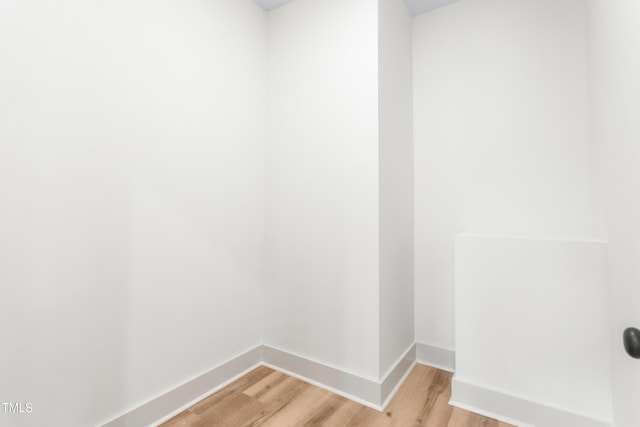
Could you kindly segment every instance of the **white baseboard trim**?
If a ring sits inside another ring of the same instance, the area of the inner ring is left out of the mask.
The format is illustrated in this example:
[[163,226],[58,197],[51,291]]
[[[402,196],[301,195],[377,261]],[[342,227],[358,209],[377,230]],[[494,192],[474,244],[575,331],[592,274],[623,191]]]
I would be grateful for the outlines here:
[[103,427],[126,427],[157,426],[229,384],[259,366],[263,365],[297,378],[379,411],[383,411],[392,399],[416,363],[416,345],[412,344],[389,371],[381,382],[364,378],[330,366],[268,346],[262,345],[250,350],[174,389],[104,424]]
[[410,373],[416,365],[416,345],[412,344],[398,361],[394,365],[384,378],[381,385],[381,408],[384,409],[390,402],[397,393],[400,387]]
[[332,367],[265,345],[263,349],[263,364],[271,368],[302,380],[377,410],[381,411],[381,384],[377,382],[357,376],[342,370]]
[[416,345],[416,358],[418,363],[433,367],[450,372],[455,372],[455,351],[453,350],[447,349],[432,345],[417,342]]
[[379,382],[357,376],[345,371],[332,367],[268,346],[263,346],[263,364],[271,368],[292,376],[379,411],[383,411],[400,387],[415,365],[416,361],[414,344],[412,344],[389,371],[383,380]]
[[[259,366],[263,365],[300,379],[382,412],[389,403],[417,362],[448,371],[454,371],[454,351],[419,343],[410,347],[389,371],[381,383],[268,346],[263,345],[250,350],[174,389],[106,423],[104,427],[125,427],[156,426],[219,390]],[[584,415],[542,404],[464,381],[453,375],[451,405],[521,427],[610,427],[612,423]]]
[[236,357],[168,392],[106,423],[103,427],[128,427],[155,426],[171,418],[201,400],[212,394],[261,365],[262,359],[262,347],[259,346]]
[[460,379],[455,374],[452,380],[452,397],[448,404],[521,427],[610,427],[612,423],[584,415],[542,404],[470,383]]

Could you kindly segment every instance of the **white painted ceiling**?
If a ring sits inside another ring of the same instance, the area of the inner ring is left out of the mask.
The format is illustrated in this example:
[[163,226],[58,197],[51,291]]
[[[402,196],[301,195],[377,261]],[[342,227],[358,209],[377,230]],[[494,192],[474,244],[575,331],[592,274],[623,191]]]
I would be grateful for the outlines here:
[[413,16],[421,14],[433,9],[434,9],[454,2],[458,0],[404,0]]
[[[405,0],[406,4],[413,15],[415,16],[436,8],[437,8],[458,0]],[[268,11],[288,2],[293,0],[255,0],[264,10]]]

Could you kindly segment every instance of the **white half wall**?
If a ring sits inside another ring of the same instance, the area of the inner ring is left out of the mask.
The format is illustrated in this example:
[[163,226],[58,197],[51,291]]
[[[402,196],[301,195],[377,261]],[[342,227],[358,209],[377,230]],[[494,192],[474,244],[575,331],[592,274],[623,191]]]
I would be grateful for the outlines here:
[[88,426],[105,422],[260,344],[263,261],[263,192],[266,89],[266,14],[252,0],[155,2],[148,0],[119,0],[107,2],[26,0],[0,3],[0,287],[0,322],[7,326],[0,354],[0,395],[3,402],[32,402],[32,414],[0,415],[0,425]]
[[591,87],[591,134],[593,139],[595,182],[600,200],[599,227],[609,242],[609,285],[612,321],[610,334],[613,366],[613,398],[615,427],[635,427],[639,424],[638,403],[640,399],[640,361],[631,358],[624,352],[622,337],[624,329],[628,327],[640,328],[640,194],[637,187],[640,182],[640,121],[637,116],[640,109],[640,57],[638,53],[640,46],[640,3],[634,1],[616,0],[590,0],[589,4]]
[[265,344],[319,363],[374,381],[379,379],[379,338],[378,163],[378,3],[366,0],[297,0],[273,10],[268,14],[269,81],[266,236],[267,240],[264,339]]
[[[452,402],[538,427],[554,427],[558,425],[580,426],[583,418],[595,420],[596,425],[608,425],[611,420],[611,375],[609,351],[609,313],[607,305],[606,272],[606,244],[597,241],[524,239],[460,234],[456,240],[456,265],[455,302],[456,306],[455,377],[460,389],[475,387],[471,392],[453,391]],[[577,421],[570,424],[557,424],[557,418],[544,419],[537,411],[516,411],[509,400],[485,405],[493,400],[485,395],[495,393],[575,415]]]
[[379,0],[379,43],[378,59],[379,79],[379,178],[380,278],[379,289],[380,347],[380,374],[382,379],[414,341],[414,337],[413,226],[413,148],[412,17],[403,0]]
[[416,341],[441,348],[452,348],[454,337],[454,235],[463,231],[503,235],[576,237],[591,236],[593,231],[588,133],[588,94],[586,8],[583,0],[462,0],[414,18],[415,244],[415,289]]

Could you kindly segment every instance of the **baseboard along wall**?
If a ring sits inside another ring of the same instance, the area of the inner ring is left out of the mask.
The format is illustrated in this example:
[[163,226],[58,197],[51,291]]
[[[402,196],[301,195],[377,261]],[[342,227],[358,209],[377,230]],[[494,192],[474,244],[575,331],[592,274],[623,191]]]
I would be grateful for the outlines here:
[[[297,378],[382,412],[389,403],[413,368],[418,363],[451,372],[455,371],[455,351],[423,343],[416,343],[408,348],[381,381],[375,381],[278,349],[264,345],[256,347],[164,394],[104,424],[105,427],[124,427],[157,426],[229,384],[259,366],[266,366]],[[612,423],[539,403],[464,381],[454,375],[452,382],[452,397],[449,403],[454,406],[522,427],[545,427],[552,426],[575,427],[610,427]]]
[[102,426],[107,427],[128,427],[155,426],[171,418],[194,404],[219,390],[262,364],[262,346],[258,346],[230,360],[154,399],[117,417]]
[[381,412],[393,397],[416,363],[416,346],[412,345],[389,372],[382,381],[378,382],[357,376],[345,371],[265,345],[261,345],[238,356],[229,361],[138,407],[133,409],[102,425],[106,427],[124,427],[157,426],[229,384],[259,366],[266,366],[302,380],[377,410]]
[[577,414],[567,410],[532,401],[525,398],[502,392],[468,382],[454,375],[452,382],[452,396],[449,404],[475,413],[521,427],[611,427],[611,422],[593,418],[587,415]]
[[437,346],[418,342],[416,345],[416,358],[418,363],[437,368],[449,372],[455,372],[455,350],[444,348]]

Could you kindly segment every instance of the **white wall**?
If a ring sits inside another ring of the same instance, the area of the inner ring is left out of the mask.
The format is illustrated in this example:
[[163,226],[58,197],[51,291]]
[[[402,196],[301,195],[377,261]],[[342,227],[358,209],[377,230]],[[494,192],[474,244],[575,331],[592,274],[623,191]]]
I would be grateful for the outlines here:
[[603,207],[600,226],[609,239],[609,282],[612,322],[611,338],[613,367],[614,419],[616,427],[632,427],[638,425],[637,403],[640,399],[640,362],[627,356],[622,345],[622,333],[625,328],[631,326],[640,328],[640,226],[640,194],[637,189],[640,178],[640,122],[637,117],[640,106],[640,58],[638,54],[640,35],[640,4],[634,1],[624,0],[605,1],[591,0],[589,4],[591,88],[591,116],[596,182]]
[[1,3],[0,8],[0,318],[4,328],[0,364],[0,394],[2,401],[33,402],[33,414],[11,418],[0,412],[0,424],[86,426],[106,421],[260,343],[261,281],[263,266],[263,200],[266,32],[266,14],[251,0],[227,2],[77,1],[51,2],[31,0]]
[[413,149],[412,18],[403,0],[379,0],[379,131],[380,253],[380,375],[385,375],[414,341],[413,228]]
[[267,179],[267,275],[264,336],[265,344],[374,380],[379,377],[378,252],[378,37],[377,3],[365,0],[298,0],[271,11],[268,16],[269,34],[269,113]]
[[[530,402],[607,422],[611,420],[611,376],[609,350],[609,318],[606,283],[606,244],[595,241],[500,238],[461,234],[456,238],[456,315],[456,381],[499,392]],[[523,405],[509,405],[493,407],[496,413],[528,425],[545,426],[561,425],[520,409]],[[451,399],[459,403],[466,403],[456,394],[455,389]]]
[[414,20],[415,156],[415,225],[416,341],[446,348],[453,347],[454,234],[461,231],[528,236],[590,236],[592,232],[592,207],[590,196],[587,90],[586,6],[582,0],[463,0],[419,16]]

